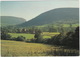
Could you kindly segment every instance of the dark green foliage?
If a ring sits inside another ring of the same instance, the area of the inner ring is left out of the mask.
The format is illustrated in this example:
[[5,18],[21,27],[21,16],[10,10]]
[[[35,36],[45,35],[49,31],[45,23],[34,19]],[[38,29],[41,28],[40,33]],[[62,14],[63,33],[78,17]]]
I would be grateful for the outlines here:
[[74,33],[73,35],[72,33],[72,47],[79,49],[79,27],[77,27]]
[[11,35],[10,35],[7,33],[2,31],[1,34],[1,39],[3,40],[7,40],[11,39]]
[[24,33],[26,33],[26,29],[24,27],[21,32]]
[[20,27],[24,27],[28,26],[26,27],[31,26],[35,26],[47,24],[52,24],[56,23],[59,24],[63,24],[68,23],[66,24],[73,23],[79,23],[79,8],[57,8],[59,9],[54,9],[43,13],[31,20],[22,24],[18,25]]
[[19,41],[25,41],[26,38],[22,36],[19,36],[14,40]]
[[36,41],[34,42],[41,43],[42,43],[43,38],[42,35],[39,35],[36,39]]
[[49,25],[47,28],[49,33],[50,32],[57,32],[57,28],[56,30],[55,27],[52,25]]
[[58,35],[54,36],[50,39],[48,39],[46,43],[54,45],[58,45],[67,46],[73,48],[79,49],[79,27],[77,27],[75,31],[75,32],[62,33],[61,33]]
[[77,27],[75,31],[76,32],[68,32],[67,35],[64,39],[64,41],[65,45],[75,48],[79,49],[79,27]]
[[20,29],[16,29],[16,33],[20,33],[21,32]]
[[62,42],[65,37],[65,34],[61,34],[54,36],[50,39],[52,40],[49,40],[50,44],[57,45],[63,45],[63,42]]
[[41,43],[43,39],[42,34],[41,36],[42,31],[37,29],[35,32],[35,34],[34,38],[36,38],[35,42],[40,43]]

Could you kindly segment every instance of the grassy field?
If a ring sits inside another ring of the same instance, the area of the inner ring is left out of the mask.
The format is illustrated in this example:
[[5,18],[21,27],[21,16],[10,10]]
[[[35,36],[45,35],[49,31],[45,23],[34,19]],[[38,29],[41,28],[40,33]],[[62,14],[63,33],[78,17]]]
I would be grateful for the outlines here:
[[[49,26],[51,24],[45,24],[47,25],[36,26],[36,27],[40,28]],[[70,24],[60,24],[64,26],[62,27],[70,27]],[[76,27],[80,25],[77,23],[76,24],[72,24],[72,27]],[[57,24],[52,25],[55,27],[57,27],[60,25],[57,26]]]
[[[8,33],[13,37],[23,36],[27,38],[25,39],[30,39],[34,38],[34,34],[21,33]],[[44,39],[45,38],[52,38],[50,37],[58,34],[60,33],[54,32],[50,33],[48,32],[44,32],[42,34]]]
[[[53,56],[54,53],[55,55],[55,50],[58,51],[58,54],[56,52],[56,55],[60,54],[62,52],[58,50],[62,48],[59,46],[58,47],[56,46],[49,45],[45,44],[35,43],[28,43],[16,41],[5,40],[1,40],[1,55],[4,56]],[[71,49],[66,49],[63,51],[68,52],[69,52],[71,51],[70,50],[72,51],[70,52],[74,51],[76,51],[77,54],[78,52],[78,51],[74,49],[74,50],[73,49],[71,50]],[[53,51],[54,51],[54,52],[53,53]]]
[[25,39],[30,39],[34,38],[34,34],[30,34],[22,33],[8,33],[13,37],[23,36],[27,38]]
[[[45,44],[37,44],[37,43],[25,43],[25,42],[9,41],[9,40],[3,40],[1,41],[1,47],[2,48],[1,51],[2,53],[1,54],[2,56],[8,56],[9,55],[9,56],[21,56],[22,54],[23,56],[28,56],[29,55],[30,56],[30,55],[37,55],[38,56],[38,55],[48,55],[46,54],[47,51],[50,51],[52,48],[56,48],[54,46],[51,46],[51,45],[45,45]],[[56,47],[57,48],[57,47]]]
[[43,32],[42,35],[45,36],[50,36],[50,37],[60,34],[59,32]]

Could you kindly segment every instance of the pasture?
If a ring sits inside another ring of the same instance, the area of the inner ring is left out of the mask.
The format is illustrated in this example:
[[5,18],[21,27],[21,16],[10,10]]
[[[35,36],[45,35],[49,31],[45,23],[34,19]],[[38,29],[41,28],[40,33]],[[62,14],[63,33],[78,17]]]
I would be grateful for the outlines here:
[[59,32],[43,32],[42,35],[45,36],[50,36],[50,37],[60,34]]
[[[14,39],[14,37],[23,36],[27,38],[25,39],[30,39],[34,38],[34,34],[21,33],[7,33],[10,34]],[[43,32],[42,34],[43,38],[51,38],[51,37],[56,35],[60,33],[56,32],[50,32],[52,33],[48,32]]]
[[30,39],[34,38],[34,34],[30,34],[22,33],[7,33],[10,34],[14,39],[14,37],[23,36],[27,38],[25,39]]
[[[25,43],[25,42],[19,42],[19,41],[1,40],[1,56],[54,56],[56,54],[56,55],[61,55],[60,53],[61,53],[60,49],[63,49],[60,46],[52,46],[52,45],[47,45],[47,44],[40,44],[40,43]],[[75,53],[78,55],[79,52],[78,52],[78,50],[75,50],[75,49],[64,49],[64,52],[70,52],[71,53],[71,52],[76,52],[72,54],[75,55]],[[63,56],[64,54],[62,54]],[[67,53],[64,53],[67,54]],[[63,51],[62,52],[63,53]],[[57,52],[58,51],[58,52]],[[58,53],[58,54],[57,53]],[[71,54],[70,55],[71,55]]]

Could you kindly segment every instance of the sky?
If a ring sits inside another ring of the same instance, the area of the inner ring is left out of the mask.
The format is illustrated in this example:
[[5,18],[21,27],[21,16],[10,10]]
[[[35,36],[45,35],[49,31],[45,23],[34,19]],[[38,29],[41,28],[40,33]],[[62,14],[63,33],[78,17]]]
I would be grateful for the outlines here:
[[1,10],[0,8],[1,14],[0,15],[3,16],[13,16],[23,18],[27,20],[25,21],[28,21],[33,18],[34,18],[40,14],[47,11],[57,8],[67,8],[65,7],[72,8],[78,8],[79,7],[79,3],[78,0],[54,0],[52,1],[0,1],[1,8],[0,6]]

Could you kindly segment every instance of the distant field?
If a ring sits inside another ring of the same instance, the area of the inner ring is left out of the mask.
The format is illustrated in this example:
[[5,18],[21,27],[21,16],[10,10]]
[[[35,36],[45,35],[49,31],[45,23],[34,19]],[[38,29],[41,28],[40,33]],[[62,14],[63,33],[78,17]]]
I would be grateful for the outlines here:
[[[27,38],[25,39],[30,39],[34,38],[34,34],[21,33],[8,33],[13,37],[23,36]],[[54,32],[50,33],[48,32],[44,32],[42,34],[44,39],[45,38],[52,38],[50,37],[58,34],[60,33]]]
[[59,32],[43,32],[42,35],[45,36],[50,36],[50,37],[60,34]]
[[[63,49],[59,46],[54,46],[45,44],[35,43],[28,43],[16,41],[5,40],[1,40],[1,56],[53,56],[53,50],[54,52],[56,48],[56,51],[59,51],[58,49]],[[78,53],[78,50],[72,49],[66,49],[63,51],[68,52],[73,51],[71,52],[76,51],[74,52]],[[61,52],[57,53],[59,54]],[[56,55],[57,55],[57,54],[56,53]]]
[[[47,25],[35,26],[39,28],[49,26],[49,24],[45,24]],[[70,24],[62,24],[64,28],[65,27],[70,27]],[[76,27],[80,25],[77,23],[76,24],[72,24],[72,27]],[[52,26],[57,27],[59,27],[55,24]]]
[[22,33],[8,33],[13,37],[23,36],[27,38],[25,39],[30,39],[34,38],[34,34],[30,34]]

